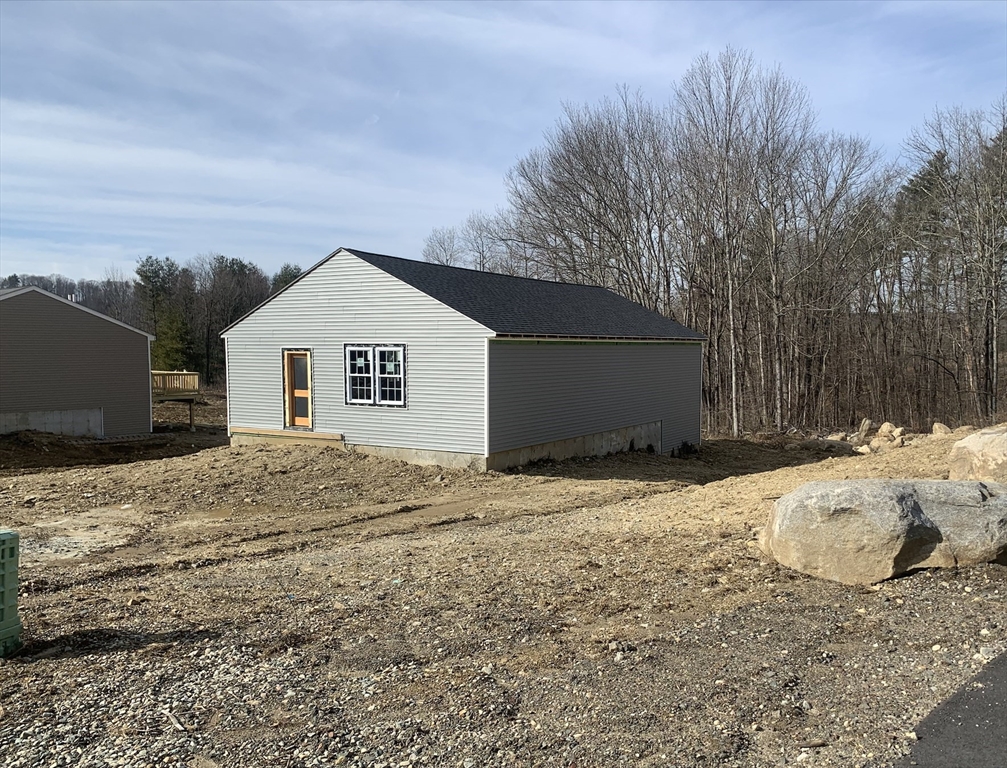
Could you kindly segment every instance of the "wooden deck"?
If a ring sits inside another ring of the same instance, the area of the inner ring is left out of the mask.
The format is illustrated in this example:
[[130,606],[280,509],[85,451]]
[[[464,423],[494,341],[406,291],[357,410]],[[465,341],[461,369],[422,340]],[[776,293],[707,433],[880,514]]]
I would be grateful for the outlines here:
[[183,371],[151,371],[153,397],[157,400],[185,399],[198,397],[200,391],[199,384],[199,373]]
[[185,402],[189,404],[189,421],[190,431],[195,431],[194,418],[194,403],[200,393],[198,372],[176,371],[151,371],[151,383],[152,401],[157,402]]

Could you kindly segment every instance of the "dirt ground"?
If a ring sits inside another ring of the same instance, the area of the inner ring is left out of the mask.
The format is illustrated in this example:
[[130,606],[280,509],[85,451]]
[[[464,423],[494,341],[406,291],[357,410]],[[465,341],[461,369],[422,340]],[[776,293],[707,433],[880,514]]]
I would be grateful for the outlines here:
[[865,590],[817,580],[770,563],[753,544],[775,498],[810,480],[870,477],[943,478],[953,437],[917,437],[907,447],[879,455],[835,457],[773,441],[708,440],[694,457],[674,459],[640,453],[538,465],[508,475],[419,467],[323,447],[224,446],[222,400],[211,398],[197,410],[198,432],[187,432],[187,411],[159,406],[157,434],[103,455],[87,445],[27,435],[0,442],[0,525],[21,531],[23,651],[0,665],[0,750],[9,766],[80,765],[293,766],[715,766],[887,766],[910,749],[915,723],[974,674],[988,655],[1007,648],[1007,568],[998,565],[913,574]]

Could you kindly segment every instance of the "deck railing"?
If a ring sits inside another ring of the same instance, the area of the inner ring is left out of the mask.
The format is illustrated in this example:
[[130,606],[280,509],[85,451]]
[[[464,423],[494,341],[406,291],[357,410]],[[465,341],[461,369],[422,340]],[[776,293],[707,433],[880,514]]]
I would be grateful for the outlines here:
[[151,371],[152,393],[155,398],[186,397],[196,397],[199,393],[199,373],[183,371]]

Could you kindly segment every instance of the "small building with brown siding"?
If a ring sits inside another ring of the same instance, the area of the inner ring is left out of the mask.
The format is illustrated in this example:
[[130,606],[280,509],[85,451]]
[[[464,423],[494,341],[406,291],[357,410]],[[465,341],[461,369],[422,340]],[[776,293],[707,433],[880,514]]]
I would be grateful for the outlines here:
[[0,291],[0,434],[29,429],[79,436],[110,437],[152,432],[150,343],[154,336],[33,286]]

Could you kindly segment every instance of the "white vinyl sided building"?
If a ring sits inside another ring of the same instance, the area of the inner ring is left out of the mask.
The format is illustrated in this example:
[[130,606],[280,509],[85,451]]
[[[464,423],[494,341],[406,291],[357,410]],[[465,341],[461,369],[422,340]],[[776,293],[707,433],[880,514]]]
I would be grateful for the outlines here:
[[414,462],[498,470],[535,460],[643,449],[669,454],[700,441],[702,335],[603,288],[513,277],[344,249],[337,250],[222,333],[226,344],[228,425],[232,443],[268,441],[330,441],[358,450]]

